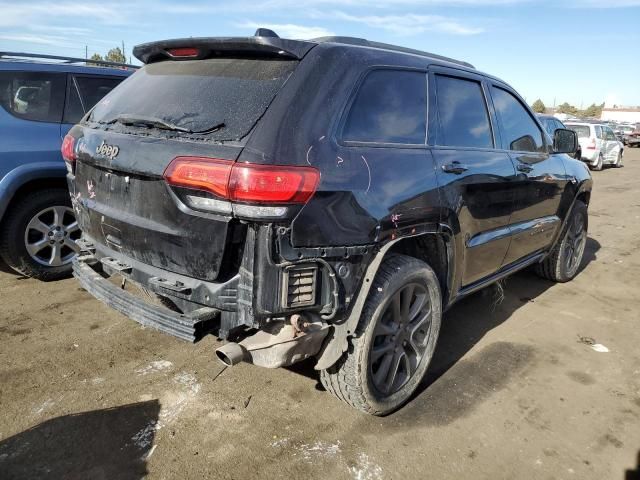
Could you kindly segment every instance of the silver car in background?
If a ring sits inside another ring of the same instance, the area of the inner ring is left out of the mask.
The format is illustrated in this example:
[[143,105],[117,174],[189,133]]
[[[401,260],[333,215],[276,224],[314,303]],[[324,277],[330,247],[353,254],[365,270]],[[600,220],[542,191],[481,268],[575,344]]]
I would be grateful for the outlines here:
[[593,170],[602,170],[604,165],[611,165],[618,168],[623,166],[623,158],[624,146],[618,139],[611,128],[607,125],[582,122],[567,122],[565,127],[576,132],[582,153],[582,160]]

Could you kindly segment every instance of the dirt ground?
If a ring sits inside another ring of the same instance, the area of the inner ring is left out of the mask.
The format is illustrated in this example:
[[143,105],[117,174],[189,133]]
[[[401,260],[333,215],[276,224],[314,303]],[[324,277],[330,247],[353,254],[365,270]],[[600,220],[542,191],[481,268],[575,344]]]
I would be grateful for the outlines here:
[[422,390],[408,406],[387,418],[370,417],[352,410],[322,390],[310,364],[291,369],[267,370],[244,364],[224,370],[214,359],[215,338],[208,338],[194,346],[141,326],[114,312],[80,289],[73,279],[45,284],[0,271],[0,478],[135,479],[205,478],[226,479],[273,478],[389,479],[394,478],[640,479],[640,228],[640,148],[627,151],[624,168],[595,172],[587,250],[581,274],[570,284],[551,284],[525,271],[507,280],[504,301],[495,306],[493,287],[460,302],[446,314],[437,352]]

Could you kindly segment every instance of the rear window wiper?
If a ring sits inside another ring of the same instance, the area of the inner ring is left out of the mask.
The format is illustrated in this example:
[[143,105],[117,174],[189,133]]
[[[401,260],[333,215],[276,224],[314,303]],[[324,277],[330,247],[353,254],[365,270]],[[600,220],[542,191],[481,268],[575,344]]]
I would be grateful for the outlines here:
[[120,123],[124,125],[143,126],[168,130],[192,133],[189,129],[179,126],[155,117],[139,117],[134,115],[122,114],[107,122],[107,124]]
[[172,123],[156,117],[145,117],[126,114],[121,114],[106,124],[116,123],[120,123],[126,125],[143,126],[167,130],[183,132],[193,134],[200,134],[211,133],[224,127],[225,123],[221,122],[207,129],[195,131],[184,127],[181,127]]

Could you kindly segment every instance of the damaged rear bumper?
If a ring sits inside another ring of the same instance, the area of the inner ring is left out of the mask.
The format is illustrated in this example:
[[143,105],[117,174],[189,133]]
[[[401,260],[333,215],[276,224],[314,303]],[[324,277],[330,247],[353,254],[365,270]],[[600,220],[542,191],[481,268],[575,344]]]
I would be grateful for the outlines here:
[[210,331],[219,315],[219,311],[212,308],[203,308],[195,310],[187,314],[181,314],[168,309],[150,304],[119,288],[101,275],[88,263],[80,257],[73,260],[73,274],[82,286],[86,290],[97,299],[131,319],[143,325],[151,327],[191,342],[196,342]]

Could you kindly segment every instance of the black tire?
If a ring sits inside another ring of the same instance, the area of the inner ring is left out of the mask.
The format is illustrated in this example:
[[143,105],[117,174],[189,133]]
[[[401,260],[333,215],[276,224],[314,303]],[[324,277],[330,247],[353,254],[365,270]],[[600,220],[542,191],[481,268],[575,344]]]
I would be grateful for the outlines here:
[[[58,247],[65,252],[61,256],[61,264],[53,266],[40,263],[34,259],[27,249],[26,243],[27,227],[34,217],[44,210],[52,208],[62,207],[65,211],[62,222],[70,223],[74,218],[68,191],[57,188],[29,192],[29,194],[17,199],[9,208],[3,221],[0,233],[0,255],[6,264],[17,272],[25,276],[47,281],[68,277],[71,273],[72,268],[69,257],[73,255],[73,251],[64,243],[63,247]],[[72,234],[75,241],[80,235],[80,230],[75,226]],[[61,241],[65,243],[67,236],[67,231]],[[41,232],[42,238],[46,239],[46,234]]]
[[592,168],[592,170],[597,171],[602,171],[604,162],[602,154],[600,153],[598,157],[597,163]]
[[[535,268],[536,273],[543,278],[556,282],[564,283],[570,281],[577,275],[583,256],[586,243],[588,226],[588,219],[587,206],[582,202],[577,199],[562,233],[561,239],[545,259],[539,264]],[[580,225],[580,232],[578,233],[576,229]]]
[[[373,283],[355,335],[351,340],[349,349],[335,365],[320,373],[321,382],[328,391],[354,408],[373,415],[386,415],[399,408],[409,400],[423,379],[434,352],[440,328],[442,312],[440,287],[435,273],[427,264],[412,257],[401,255],[394,255],[384,260]],[[389,388],[385,393],[379,383],[383,379]],[[392,367],[382,368],[396,363],[391,377]],[[395,334],[385,333],[394,328]],[[374,355],[373,346],[379,351]],[[396,378],[403,371],[403,376]]]
[[621,151],[620,150],[616,163],[613,165],[617,168],[621,168],[624,166],[623,163],[623,152]]

